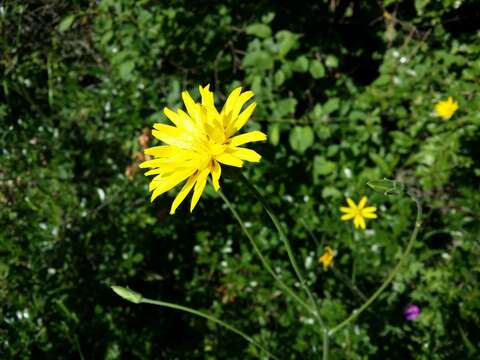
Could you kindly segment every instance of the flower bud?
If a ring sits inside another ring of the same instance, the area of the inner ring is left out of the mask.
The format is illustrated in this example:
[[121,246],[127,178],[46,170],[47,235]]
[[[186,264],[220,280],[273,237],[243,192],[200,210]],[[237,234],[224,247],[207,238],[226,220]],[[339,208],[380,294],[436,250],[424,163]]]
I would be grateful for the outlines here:
[[117,286],[111,286],[112,290],[118,295],[124,299],[128,301],[132,302],[136,304],[140,303],[142,299],[142,295],[128,288]]
[[367,185],[373,189],[374,191],[382,193],[385,195],[397,195],[401,194],[404,190],[405,187],[403,183],[399,182],[400,181],[390,180],[385,178],[382,180],[371,180],[367,182]]

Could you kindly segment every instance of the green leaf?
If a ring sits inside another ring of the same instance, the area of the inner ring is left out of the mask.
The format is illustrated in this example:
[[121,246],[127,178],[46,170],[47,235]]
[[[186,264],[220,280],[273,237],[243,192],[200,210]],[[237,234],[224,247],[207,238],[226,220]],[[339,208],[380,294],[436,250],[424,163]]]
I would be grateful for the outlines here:
[[265,51],[261,50],[257,50],[252,52],[247,53],[243,59],[243,67],[251,67],[256,69],[262,72],[273,68],[274,60],[270,54]]
[[275,13],[271,12],[267,13],[266,15],[262,16],[261,21],[266,24],[270,23],[275,17]]
[[270,142],[271,143],[276,146],[277,145],[279,144],[280,138],[280,129],[279,124],[271,124],[268,129],[268,138]]
[[322,78],[325,74],[325,69],[323,65],[320,61],[316,60],[312,60],[310,63],[309,71],[313,78],[316,79]]
[[336,188],[331,186],[327,186],[323,188],[322,193],[322,197],[325,198],[340,198],[342,197],[342,193]]
[[325,61],[326,66],[332,68],[337,68],[339,63],[337,57],[336,57],[332,55],[328,55]]
[[331,137],[332,133],[331,127],[330,127],[324,123],[320,123],[315,125],[315,132],[318,137],[323,140],[325,140]]
[[108,30],[110,31],[106,31],[102,36],[100,40],[100,43],[103,45],[107,45],[111,39],[112,39],[114,34],[112,30]]
[[384,159],[384,157],[379,155],[375,153],[370,153],[369,155],[370,157],[374,162],[381,170],[383,172],[386,174],[390,173],[391,170],[389,165]]
[[302,55],[297,58],[293,64],[292,69],[292,70],[297,72],[304,73],[308,71],[308,68],[309,62],[307,57]]
[[275,115],[279,117],[285,117],[283,116],[294,114],[296,108],[297,102],[297,100],[293,98],[286,98],[288,99],[283,99],[279,101],[275,104]]
[[299,35],[291,32],[289,31],[283,30],[276,33],[275,37],[277,41],[278,50],[279,56],[283,57],[289,53],[292,50],[298,47],[299,43],[298,44]]
[[65,17],[60,23],[58,27],[59,32],[63,33],[64,32],[69,29],[75,20],[75,15],[70,15],[66,17]]
[[260,38],[266,38],[270,36],[272,32],[270,27],[265,24],[258,23],[247,26],[246,31],[247,34],[256,36]]
[[335,171],[337,166],[335,163],[326,159],[322,156],[315,156],[313,163],[313,175],[315,180],[318,176],[320,176],[327,175]]
[[338,98],[332,98],[328,100],[327,101],[323,106],[323,110],[324,114],[329,114],[339,109],[340,102]]
[[277,70],[274,76],[275,85],[277,86],[281,86],[284,82],[286,78],[285,73],[280,69],[278,70]]
[[418,15],[422,15],[426,6],[430,3],[430,0],[415,0],[415,7],[418,14]]
[[131,60],[127,60],[129,61],[124,62],[119,65],[119,73],[120,77],[124,80],[127,80],[131,79],[132,75],[132,72],[135,66],[135,65],[134,61]]
[[308,126],[303,127],[297,126],[290,131],[289,142],[293,150],[301,154],[303,154],[307,149],[313,145],[314,139],[314,134],[312,129]]
[[323,108],[321,104],[317,103],[314,107],[311,113],[311,115],[314,120],[319,120],[321,117],[323,113]]

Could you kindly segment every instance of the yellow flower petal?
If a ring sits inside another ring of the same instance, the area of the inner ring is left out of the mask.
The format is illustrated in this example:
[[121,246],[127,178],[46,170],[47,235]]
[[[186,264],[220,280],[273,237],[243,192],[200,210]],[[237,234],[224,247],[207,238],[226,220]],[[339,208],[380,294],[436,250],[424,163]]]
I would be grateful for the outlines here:
[[157,157],[169,157],[173,155],[179,150],[175,148],[175,147],[167,145],[163,145],[161,146],[157,146],[148,148],[144,150],[144,154],[151,155]]
[[155,168],[153,169],[148,171],[143,175],[147,176],[154,175],[158,174],[163,173],[163,170],[159,168]]
[[377,214],[373,213],[363,213],[363,217],[369,219],[374,219],[378,218]]
[[232,153],[233,156],[239,158],[239,159],[251,162],[258,162],[261,160],[261,156],[256,152],[254,150],[243,148],[235,148],[235,149]]
[[364,230],[366,229],[366,223],[363,217],[359,216],[359,218],[358,222],[361,228]]
[[180,205],[191,190],[195,184],[198,178],[198,173],[189,178],[181,190],[177,195],[174,200],[171,207],[170,214],[174,214],[179,205]]
[[220,189],[219,181],[221,174],[221,167],[218,162],[214,160],[212,163],[211,172],[213,186],[216,192],[217,191]]
[[194,188],[194,192],[192,197],[190,209],[190,212],[192,212],[198,202],[203,191],[205,187],[207,179],[209,173],[209,169],[207,168],[202,171],[199,175]]
[[177,126],[181,132],[187,132],[189,136],[198,132],[198,130],[193,119],[184,111],[182,109],[178,109],[180,110],[177,110],[177,114],[180,121],[180,124]]
[[346,213],[354,213],[354,209],[353,209],[349,207],[340,207],[340,211]]
[[348,204],[351,207],[349,208],[356,209],[357,209],[357,207],[353,200],[351,198],[347,198],[346,200]]
[[263,133],[259,131],[254,131],[250,132],[235,136],[231,138],[230,143],[231,146],[239,146],[247,143],[259,141],[263,141],[267,139],[267,136]]
[[187,112],[189,115],[197,124],[201,122],[200,111],[200,107],[193,100],[188,92],[189,91],[183,91],[182,94],[182,98],[187,110]]
[[166,192],[170,190],[184,180],[189,177],[193,174],[194,170],[189,170],[185,171],[181,171],[173,174],[169,176],[162,180],[161,186],[156,187],[151,196],[151,202],[153,202],[157,197]]
[[353,219],[355,217],[355,213],[350,213],[342,215],[340,219],[344,221],[347,221]]
[[232,109],[231,114],[232,112],[232,117],[234,118],[238,117],[239,113],[240,113],[241,109],[247,101],[251,99],[254,95],[252,91],[246,91],[239,96]]
[[162,131],[159,131],[154,129],[153,131],[152,129],[152,135],[159,140],[160,140],[169,145],[178,146],[176,147],[184,148],[188,146],[188,144],[180,137],[179,133],[174,134],[176,135],[169,135],[169,134]]
[[199,86],[199,91],[201,95],[202,103],[203,106],[212,107],[214,108],[214,98],[213,91],[212,93],[209,89],[209,85],[205,86],[206,87]]
[[233,107],[237,101],[242,89],[241,87],[236,87],[230,94],[227,99],[223,108],[222,109],[221,113],[225,114],[229,114],[233,111]]
[[248,106],[238,117],[237,119],[233,119],[231,122],[229,127],[228,127],[226,132],[229,137],[241,129],[249,119],[251,116],[256,107],[256,103],[254,102]]
[[358,205],[358,209],[361,210],[363,209],[367,202],[367,197],[365,196],[363,196],[360,201]]
[[181,118],[178,114],[166,107],[163,110],[164,113],[171,122],[177,126],[178,126],[182,123],[182,119]]
[[242,167],[243,165],[243,161],[236,157],[232,155],[227,153],[223,153],[223,154],[216,156],[215,159],[219,162],[223,164],[238,167]]

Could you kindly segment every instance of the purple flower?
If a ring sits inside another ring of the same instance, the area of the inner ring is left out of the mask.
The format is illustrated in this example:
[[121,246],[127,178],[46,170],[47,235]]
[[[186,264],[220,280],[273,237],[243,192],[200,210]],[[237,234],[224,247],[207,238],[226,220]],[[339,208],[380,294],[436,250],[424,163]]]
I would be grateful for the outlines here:
[[405,318],[405,319],[410,321],[414,320],[420,315],[421,311],[419,307],[417,305],[413,304],[409,304],[406,308],[403,314]]

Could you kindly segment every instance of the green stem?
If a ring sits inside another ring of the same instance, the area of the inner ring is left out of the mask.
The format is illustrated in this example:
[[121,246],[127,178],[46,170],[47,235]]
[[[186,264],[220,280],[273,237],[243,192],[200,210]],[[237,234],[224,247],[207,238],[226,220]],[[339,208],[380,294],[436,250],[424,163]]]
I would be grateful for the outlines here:
[[421,204],[419,200],[412,192],[408,192],[409,196],[415,201],[417,209],[417,214],[414,229],[411,235],[405,251],[396,266],[392,271],[387,278],[379,288],[375,292],[361,307],[356,310],[354,310],[350,316],[342,322],[330,330],[330,335],[334,334],[346,326],[353,321],[366,309],[377,299],[388,285],[392,282],[394,278],[401,268],[411,251],[421,226],[422,210]]
[[[362,300],[360,301],[366,301],[367,297],[351,282],[349,278],[340,271],[333,267],[331,270],[336,277],[341,281],[356,295]],[[323,248],[323,239],[321,245],[314,233],[308,225],[304,219],[300,219],[300,220],[312,239],[315,243],[318,248]],[[324,359],[328,359],[328,341],[329,341],[328,329],[324,329],[323,338],[323,349],[327,349],[323,354]]]
[[278,232],[282,240],[287,251],[288,256],[295,273],[302,287],[305,291],[307,295],[315,310],[314,315],[318,321],[321,328],[324,328],[324,324],[320,316],[318,305],[313,296],[298,266],[294,256],[287,236],[286,235],[280,222],[272,210],[263,196],[253,184],[242,174],[238,177],[249,189],[258,199],[262,204],[265,210],[269,216]]
[[360,290],[356,285],[352,283],[350,279],[340,271],[338,269],[332,268],[331,270],[336,277],[342,282],[356,295],[362,300],[360,301],[367,301],[367,298]]
[[323,346],[322,350],[323,354],[323,360],[328,360],[329,356],[329,333],[327,329],[324,329],[323,334]]
[[279,286],[282,290],[288,294],[296,301],[306,310],[310,313],[315,313],[315,311],[304,301],[288,286],[284,283],[274,271],[271,267],[266,259],[261,252],[255,241],[245,226],[243,221],[233,206],[223,193],[221,190],[218,193],[225,203],[239,224],[242,230],[245,235],[249,240],[253,247],[257,255],[260,259],[264,267],[277,282]]
[[352,227],[352,235],[350,243],[352,245],[350,246],[352,253],[352,264],[351,283],[355,286],[356,284],[356,265],[355,258],[356,260],[355,251],[355,229],[356,228]]
[[314,244],[319,248],[323,248],[323,239],[321,243],[303,218],[302,218],[299,220],[303,223],[302,224],[307,231],[312,240],[316,243]]
[[279,359],[272,354],[266,349],[252,338],[236,328],[215,317],[212,316],[191,308],[176,304],[162,301],[153,300],[145,298],[141,298],[139,303],[143,303],[150,304],[170,308],[182,311],[204,318],[210,321],[222,326],[227,329],[241,336],[247,341],[258,348],[271,358],[274,359]]

